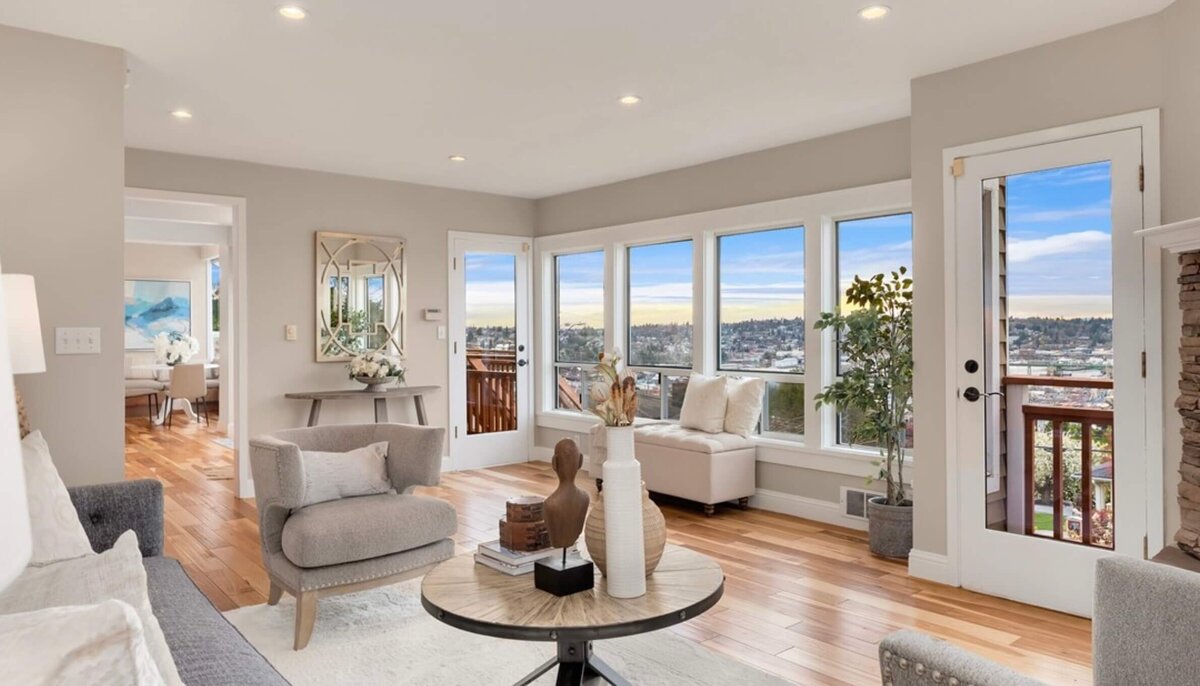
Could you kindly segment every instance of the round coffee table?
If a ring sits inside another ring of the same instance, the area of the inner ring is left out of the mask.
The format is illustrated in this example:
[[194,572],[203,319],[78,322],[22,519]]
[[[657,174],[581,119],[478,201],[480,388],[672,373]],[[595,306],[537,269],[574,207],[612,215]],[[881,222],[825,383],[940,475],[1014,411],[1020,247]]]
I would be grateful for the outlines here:
[[535,641],[555,641],[559,647],[556,656],[516,683],[520,686],[530,683],[557,665],[557,684],[579,684],[588,677],[599,676],[611,684],[621,686],[629,683],[593,653],[592,641],[638,634],[661,629],[691,619],[715,605],[723,593],[724,574],[717,562],[707,556],[675,545],[667,545],[657,570],[647,580],[647,594],[635,599],[619,599],[607,596],[604,580],[597,569],[594,589],[561,598],[534,588],[533,575],[509,576],[474,562],[473,555],[461,555],[436,565],[424,578],[422,585],[422,605],[434,618],[465,631],[502,638]]

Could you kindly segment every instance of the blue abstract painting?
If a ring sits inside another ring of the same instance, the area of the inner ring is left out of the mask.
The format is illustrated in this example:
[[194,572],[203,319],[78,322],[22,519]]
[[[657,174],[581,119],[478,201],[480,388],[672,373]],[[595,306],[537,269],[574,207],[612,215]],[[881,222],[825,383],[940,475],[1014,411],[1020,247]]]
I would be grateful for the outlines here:
[[150,350],[154,348],[153,338],[163,332],[177,332],[183,334],[190,334],[191,301],[190,282],[182,281],[127,279],[125,283],[124,308],[125,332],[125,350]]

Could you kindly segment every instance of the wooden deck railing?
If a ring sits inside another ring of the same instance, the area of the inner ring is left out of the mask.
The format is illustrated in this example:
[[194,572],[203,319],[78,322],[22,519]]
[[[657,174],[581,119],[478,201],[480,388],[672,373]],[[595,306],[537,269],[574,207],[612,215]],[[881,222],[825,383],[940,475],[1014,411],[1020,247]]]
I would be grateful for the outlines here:
[[516,395],[516,354],[511,352],[487,352],[470,349],[467,353],[467,434],[490,433],[515,430],[517,426]]
[[[1113,414],[1112,409],[1023,403],[1021,410],[1024,420],[1024,486],[1025,534],[1036,535],[1035,504],[1037,493],[1035,481],[1036,455],[1039,449],[1050,451],[1052,462],[1051,490],[1053,539],[1111,549],[1114,545],[1114,511],[1097,513],[1093,477],[1094,438],[1098,430],[1108,432],[1110,446],[1104,451],[1115,457],[1115,440],[1113,436]],[[1063,519],[1064,493],[1064,461],[1063,428],[1071,425],[1080,426],[1080,482],[1079,507],[1081,511],[1080,540],[1076,541],[1066,535]],[[1043,387],[1113,389],[1112,379],[1067,377],[1013,376],[1002,379],[1006,389],[1020,387]],[[1050,423],[1052,440],[1051,445],[1039,445],[1036,438],[1038,424]],[[1107,531],[1093,532],[1093,517],[1098,514]],[[1116,483],[1112,480],[1108,497],[1109,504],[1113,503]],[[1115,477],[1115,467],[1110,467],[1113,471],[1109,478]]]

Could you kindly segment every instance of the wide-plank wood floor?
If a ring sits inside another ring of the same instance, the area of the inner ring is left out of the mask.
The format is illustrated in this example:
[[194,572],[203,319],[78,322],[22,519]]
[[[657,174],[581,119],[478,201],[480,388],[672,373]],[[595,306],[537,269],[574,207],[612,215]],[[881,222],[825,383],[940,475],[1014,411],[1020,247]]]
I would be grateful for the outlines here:
[[[872,556],[867,549],[864,533],[759,510],[718,509],[718,515],[707,519],[695,506],[661,501],[671,542],[711,555],[721,563],[727,576],[725,597],[711,611],[671,630],[720,653],[799,684],[880,684],[875,649],[880,638],[899,628],[913,628],[936,635],[1051,684],[1091,683],[1090,621],[908,577],[905,564]],[[127,419],[126,478],[156,478],[164,483],[167,554],[180,560],[191,577],[220,610],[266,602],[267,578],[261,565],[254,505],[234,498],[233,480],[211,480],[205,473],[232,460],[232,452],[214,442],[217,432],[180,419],[171,430],[149,426],[144,416]],[[472,552],[476,544],[496,537],[496,525],[507,497],[521,493],[549,494],[556,480],[548,465],[534,462],[444,475],[441,487],[423,490],[452,502],[459,513],[458,552]],[[581,478],[581,484],[595,496],[591,481]]]

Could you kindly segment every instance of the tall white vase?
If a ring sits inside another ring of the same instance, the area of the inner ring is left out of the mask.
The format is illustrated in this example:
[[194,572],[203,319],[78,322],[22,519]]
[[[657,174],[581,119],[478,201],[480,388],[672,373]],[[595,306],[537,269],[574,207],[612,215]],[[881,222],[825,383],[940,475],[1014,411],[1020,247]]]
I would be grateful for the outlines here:
[[619,598],[632,598],[644,595],[646,591],[644,536],[642,525],[642,497],[640,464],[634,457],[633,427],[606,427],[607,457],[602,467],[607,567],[606,581],[608,595]]

